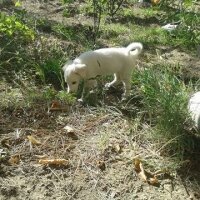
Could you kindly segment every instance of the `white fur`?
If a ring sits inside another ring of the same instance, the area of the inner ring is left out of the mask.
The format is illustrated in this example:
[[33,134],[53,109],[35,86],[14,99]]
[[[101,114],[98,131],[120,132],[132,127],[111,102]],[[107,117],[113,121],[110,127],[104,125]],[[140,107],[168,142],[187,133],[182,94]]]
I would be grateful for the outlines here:
[[67,82],[68,86],[68,92],[76,92],[81,79],[85,80],[85,88],[93,88],[96,84],[96,80],[93,79],[100,75],[107,75],[114,74],[114,80],[111,82],[106,84],[106,87],[109,87],[120,82],[124,83],[124,95],[125,97],[130,94],[131,86],[131,75],[138,56],[142,52],[143,47],[141,43],[132,43],[126,47],[116,48],[105,48],[86,52],[82,54],[76,59],[65,64],[63,68],[65,81]]

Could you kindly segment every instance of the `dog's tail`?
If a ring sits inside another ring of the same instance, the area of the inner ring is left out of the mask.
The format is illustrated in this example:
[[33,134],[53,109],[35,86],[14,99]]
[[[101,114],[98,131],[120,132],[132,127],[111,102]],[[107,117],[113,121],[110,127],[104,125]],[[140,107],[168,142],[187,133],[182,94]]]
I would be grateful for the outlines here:
[[143,46],[141,43],[137,42],[129,44],[126,48],[129,54],[131,51],[131,55],[135,55],[136,56],[140,54],[142,52]]

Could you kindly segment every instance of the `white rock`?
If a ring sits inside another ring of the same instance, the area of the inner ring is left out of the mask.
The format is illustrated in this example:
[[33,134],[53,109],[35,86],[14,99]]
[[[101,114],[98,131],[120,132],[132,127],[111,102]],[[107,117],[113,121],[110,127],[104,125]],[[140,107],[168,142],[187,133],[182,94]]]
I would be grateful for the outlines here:
[[162,25],[162,29],[169,31],[172,31],[176,29],[178,25],[168,24],[163,26]]
[[197,92],[193,94],[189,101],[188,108],[192,118],[194,120],[195,124],[195,125],[199,130],[200,128],[200,92]]

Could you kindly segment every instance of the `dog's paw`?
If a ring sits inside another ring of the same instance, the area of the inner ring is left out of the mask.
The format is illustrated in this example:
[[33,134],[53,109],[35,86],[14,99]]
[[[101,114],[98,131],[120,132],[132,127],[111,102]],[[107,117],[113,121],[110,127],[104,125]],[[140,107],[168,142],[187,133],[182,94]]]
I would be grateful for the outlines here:
[[109,89],[110,88],[112,84],[110,83],[106,83],[105,85],[105,89]]
[[76,100],[80,103],[83,103],[83,98],[80,98]]
[[122,102],[126,101],[128,101],[126,100],[130,97],[130,93],[128,92],[124,93],[122,95],[121,101],[124,101]]
[[95,91],[94,90],[90,90],[89,93],[90,94],[95,94]]

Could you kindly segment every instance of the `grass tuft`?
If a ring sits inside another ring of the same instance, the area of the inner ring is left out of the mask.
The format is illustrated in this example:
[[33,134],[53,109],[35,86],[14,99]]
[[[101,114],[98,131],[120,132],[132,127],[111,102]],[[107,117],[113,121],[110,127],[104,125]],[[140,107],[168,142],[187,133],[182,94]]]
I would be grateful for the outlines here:
[[177,78],[177,77],[172,71],[168,69],[168,66],[158,66],[155,68],[149,68],[141,72],[138,72],[136,80],[134,80],[138,85],[140,95],[142,96],[142,101],[144,113],[146,113],[145,120],[149,122],[153,128],[156,137],[160,142],[160,146],[165,146],[161,148],[167,152],[172,152],[178,155],[182,154],[186,150],[192,150],[194,145],[192,144],[194,143],[193,138],[189,136],[186,126],[190,125],[189,114],[187,108],[188,101],[189,97],[189,91],[193,89],[185,85],[184,82]]

